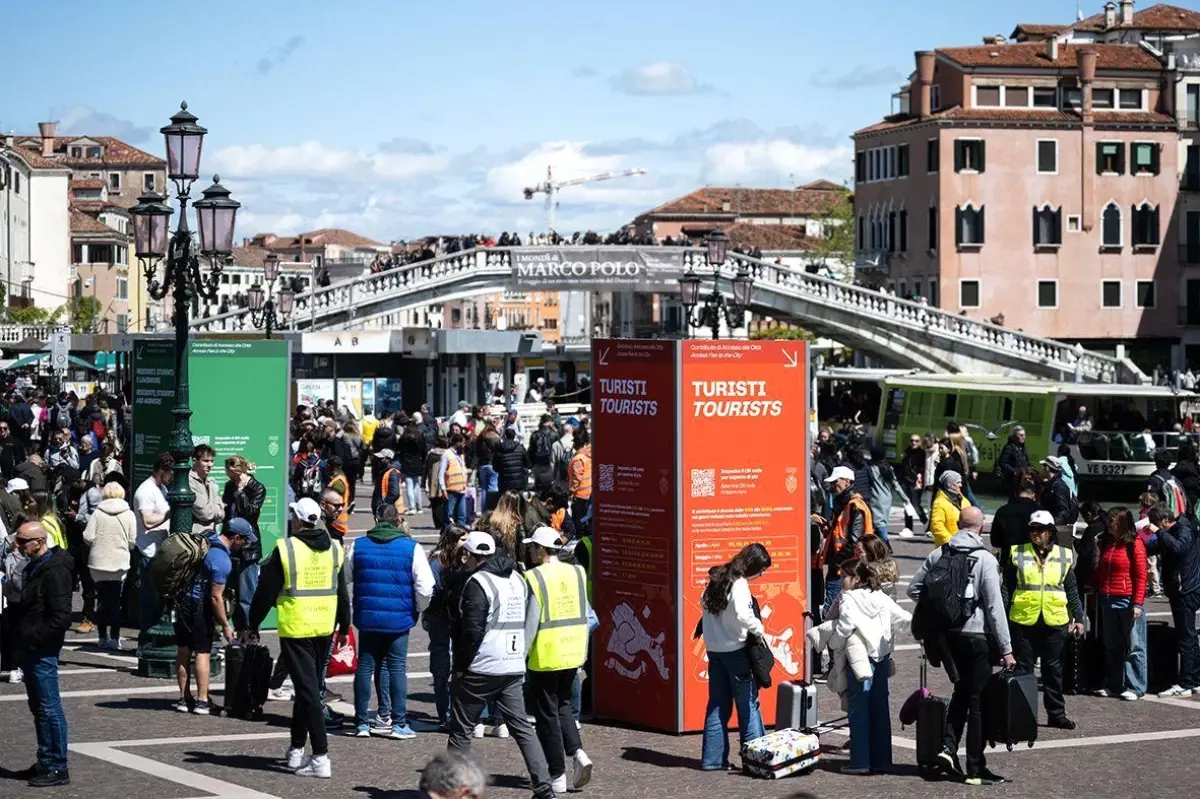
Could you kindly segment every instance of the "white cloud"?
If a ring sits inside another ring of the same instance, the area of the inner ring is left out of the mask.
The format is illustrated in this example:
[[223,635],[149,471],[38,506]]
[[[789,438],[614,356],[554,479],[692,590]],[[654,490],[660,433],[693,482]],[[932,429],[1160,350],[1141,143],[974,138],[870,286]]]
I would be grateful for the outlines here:
[[133,145],[139,145],[150,140],[155,131],[152,127],[137,125],[133,122],[93,108],[85,105],[53,109],[50,118],[58,120],[58,130],[60,134],[74,135],[113,136]]
[[[562,141],[545,143],[517,160],[494,167],[488,171],[486,182],[489,190],[494,197],[502,201],[513,200],[523,201],[522,189],[545,182],[547,166],[551,168],[554,181],[578,179],[606,172],[627,170],[636,166],[620,155],[593,156],[584,154],[585,142]],[[646,180],[644,175],[602,182],[581,184],[564,189],[572,197],[585,202],[622,202],[645,194],[645,189],[636,186],[634,182]]]
[[836,145],[829,147],[812,146],[786,139],[775,138],[743,142],[720,143],[710,146],[705,153],[705,176],[715,183],[740,183],[744,185],[777,185],[781,175],[799,182],[822,177],[837,181],[849,173],[850,145]]
[[216,152],[212,158],[216,170],[234,177],[288,176],[292,177],[367,174],[390,180],[401,180],[419,175],[443,171],[449,164],[449,156],[437,154],[431,155],[415,153],[372,153],[328,146],[316,141],[308,141],[295,145],[269,147],[259,144],[229,146]]
[[682,64],[674,61],[659,61],[628,68],[612,79],[614,88],[625,93],[635,95],[678,95],[707,92],[711,91],[712,87],[699,81],[692,71]]

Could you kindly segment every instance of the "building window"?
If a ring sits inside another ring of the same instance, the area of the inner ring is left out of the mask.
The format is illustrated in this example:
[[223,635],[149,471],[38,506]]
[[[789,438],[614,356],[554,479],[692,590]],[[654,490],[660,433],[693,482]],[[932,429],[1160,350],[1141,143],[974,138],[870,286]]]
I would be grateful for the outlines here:
[[998,86],[975,86],[976,98],[975,103],[976,107],[997,107],[1001,104],[1000,100],[1001,88]]
[[1058,144],[1057,140],[1037,140],[1037,172],[1040,174],[1057,174],[1058,170]]
[[21,191],[21,173],[18,171],[13,171],[13,189],[15,194],[19,195]]
[[866,159],[867,153],[863,151],[856,152],[855,179],[858,184],[866,181]]
[[120,192],[121,188],[121,174],[114,172],[109,174],[108,178],[109,192]]
[[980,281],[973,279],[965,279],[960,281],[959,285],[960,293],[959,303],[960,309],[975,308],[979,308],[981,304],[981,292]]
[[97,159],[101,158],[102,152],[100,147],[87,147],[87,157]]
[[1158,175],[1160,170],[1159,155],[1159,148],[1155,142],[1133,142],[1131,146],[1131,173],[1137,175],[1143,174]]
[[975,208],[969,206],[956,208],[956,244],[960,247],[977,247],[984,244],[984,208]]
[[1007,107],[1029,107],[1029,87],[1022,86],[1014,87],[1006,86],[1004,92],[1004,105]]
[[125,277],[118,277],[116,281],[116,293],[115,298],[118,300],[128,300],[128,279]]
[[120,313],[117,316],[117,331],[120,333],[124,333],[128,331],[128,326],[129,318],[128,314]]
[[897,177],[907,177],[909,174],[909,144],[903,144],[898,146],[896,151],[897,157]]
[[1124,110],[1143,110],[1143,90],[1139,89],[1119,89],[1119,107]]
[[156,188],[156,178],[155,174],[151,172],[146,172],[143,177],[143,191],[154,191]]
[[1058,286],[1056,280],[1039,280],[1037,286],[1037,307],[1053,309],[1058,307],[1058,303],[1057,290]]
[[857,220],[857,244],[860,251],[864,249],[864,242],[866,231],[864,216],[860,214]]
[[1093,107],[1097,109],[1112,109],[1115,105],[1115,90],[1110,88],[1097,88],[1093,90]]
[[1140,280],[1136,282],[1136,303],[1138,308],[1156,308],[1156,300],[1155,281],[1151,280]]
[[937,307],[938,303],[938,283],[936,278],[931,278],[930,281],[928,291],[928,301],[931,306]]
[[70,154],[72,158],[82,158],[83,152],[82,147],[70,147]]
[[235,274],[231,276],[231,280],[232,284],[236,285],[240,285],[242,281],[241,280],[241,274]]
[[1035,247],[1056,247],[1062,244],[1062,217],[1061,206],[1057,211],[1047,206],[1033,209],[1033,242]]
[[1096,146],[1096,169],[1098,174],[1112,174],[1119,175],[1124,174],[1124,147],[1122,142],[1098,142]]
[[1122,244],[1122,229],[1120,208],[1114,203],[1109,203],[1102,212],[1102,245],[1106,248],[1120,248]]
[[1118,280],[1106,280],[1102,282],[1102,307],[1107,308],[1120,308],[1122,305],[1122,299],[1121,282]]
[[940,86],[936,83],[931,85],[931,110],[935,111],[941,109],[940,96]]
[[1034,87],[1032,91],[1033,93],[1033,106],[1036,108],[1047,108],[1054,109],[1058,107],[1058,95],[1056,87]]
[[938,210],[935,206],[928,209],[927,227],[928,241],[928,250],[931,252],[936,252],[938,248]]
[[1082,104],[1082,93],[1080,89],[1076,88],[1067,88],[1062,91],[1062,107],[1065,109],[1072,109],[1076,110],[1081,108]]
[[1132,243],[1134,247],[1155,247],[1160,243],[1159,226],[1159,208],[1145,203],[1143,205],[1134,207],[1132,213]]
[[985,142],[978,139],[956,139],[954,143],[955,161],[955,172],[977,172],[981,173],[985,171]]
[[908,213],[906,209],[899,212],[899,242],[898,247],[899,251],[903,253],[908,251]]
[[927,143],[927,173],[937,173],[939,170],[939,143],[938,139],[930,139]]
[[1068,215],[1067,220],[1067,228],[1068,232],[1077,233],[1081,231],[1081,217],[1078,215]]

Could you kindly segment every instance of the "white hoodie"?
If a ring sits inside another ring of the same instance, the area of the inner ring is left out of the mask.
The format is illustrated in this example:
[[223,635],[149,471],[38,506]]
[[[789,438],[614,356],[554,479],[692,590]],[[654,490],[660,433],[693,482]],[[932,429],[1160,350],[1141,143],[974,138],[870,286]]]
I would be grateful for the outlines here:
[[848,639],[857,633],[866,646],[869,658],[877,663],[891,654],[893,627],[898,622],[908,624],[913,616],[898,605],[892,598],[882,591],[872,591],[865,589],[855,589],[842,592],[840,613],[835,625],[835,633],[842,638]]

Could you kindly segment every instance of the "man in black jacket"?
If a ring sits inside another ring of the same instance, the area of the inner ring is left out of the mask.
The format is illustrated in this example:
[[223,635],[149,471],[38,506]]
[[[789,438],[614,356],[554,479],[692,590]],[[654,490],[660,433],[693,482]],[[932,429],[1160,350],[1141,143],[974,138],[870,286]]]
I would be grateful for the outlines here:
[[1148,519],[1157,532],[1162,551],[1163,581],[1170,606],[1177,637],[1180,661],[1178,682],[1158,696],[1162,697],[1184,698],[1200,691],[1200,641],[1197,636],[1196,613],[1200,608],[1200,541],[1188,518],[1184,515],[1177,518],[1166,503],[1160,502],[1149,510]]
[[539,496],[544,492],[550,489],[554,482],[553,449],[558,439],[553,418],[550,414],[543,414],[540,420],[540,425],[531,438],[529,450],[529,455],[534,481],[534,491]]
[[523,691],[527,652],[538,626],[537,608],[527,601],[528,587],[511,558],[497,550],[493,537],[486,532],[472,531],[464,542],[465,568],[470,575],[457,591],[447,597],[452,641],[452,700],[448,749],[462,753],[469,753],[475,727],[486,705],[495,702],[523,756],[536,797],[554,797],[546,758],[526,714]]
[[10,409],[9,414],[14,434],[22,443],[25,448],[29,450],[34,420],[34,415],[31,407],[23,395],[18,394],[15,402]]
[[23,572],[23,582],[19,602],[7,611],[15,616],[16,632],[21,652],[20,662],[30,708],[34,717],[38,746],[38,762],[20,775],[33,787],[46,787],[70,784],[67,758],[68,736],[67,722],[59,694],[58,673],[59,656],[66,632],[72,621],[73,559],[60,548],[48,549],[47,532],[38,521],[26,521],[17,528],[14,544],[28,560]]
[[1023,427],[1018,426],[1013,429],[996,462],[996,470],[1008,489],[1010,499],[1015,498],[1017,492],[1016,477],[1018,472],[1032,465],[1027,453],[1025,444],[1026,432]]
[[0,474],[6,482],[15,475],[16,467],[26,459],[26,449],[24,444],[11,430],[13,422],[8,419],[0,419]]
[[1022,545],[1028,541],[1028,532],[1029,520],[1036,511],[1043,509],[1037,498],[1037,475],[1032,469],[1020,470],[1015,479],[1016,497],[998,509],[993,517],[990,535],[991,545],[1003,569],[1008,564],[1012,547]]
[[524,492],[528,487],[528,476],[531,465],[528,453],[516,438],[516,428],[509,426],[504,429],[503,438],[494,455],[492,464],[497,474],[498,490],[501,494],[507,491]]
[[1041,507],[1050,512],[1054,518],[1054,523],[1059,526],[1073,525],[1078,517],[1078,505],[1063,477],[1062,459],[1056,456],[1049,456],[1041,462],[1044,479],[1047,481],[1043,488],[1041,500]]

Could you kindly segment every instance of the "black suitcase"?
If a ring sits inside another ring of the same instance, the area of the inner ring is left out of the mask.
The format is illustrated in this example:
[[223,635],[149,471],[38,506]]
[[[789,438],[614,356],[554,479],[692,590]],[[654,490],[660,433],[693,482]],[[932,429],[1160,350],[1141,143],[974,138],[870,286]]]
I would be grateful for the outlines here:
[[983,708],[985,737],[991,747],[1001,742],[1011,751],[1016,743],[1025,742],[1032,747],[1037,738],[1038,730],[1037,716],[1038,698],[1038,682],[1034,673],[1005,670],[993,674],[985,691]]
[[[928,779],[936,776],[940,771],[936,759],[943,746],[948,714],[948,701],[931,694],[921,699],[917,707],[916,734],[916,756],[918,769],[922,776]],[[926,658],[922,655],[920,670],[921,689],[926,689]]]
[[243,646],[226,646],[225,651],[225,716],[249,720],[256,720],[262,717],[274,664],[268,648],[260,644],[251,643]]
[[1147,670],[1147,685],[1149,694],[1157,694],[1165,691],[1175,685],[1178,679],[1179,665],[1177,636],[1175,630],[1167,622],[1149,621],[1146,626]]
[[1098,625],[1092,618],[1098,619],[1098,608],[1094,613],[1090,606],[1088,610],[1089,624],[1083,637],[1068,636],[1062,654],[1063,674],[1063,694],[1068,695],[1089,695],[1104,686],[1105,652]]

